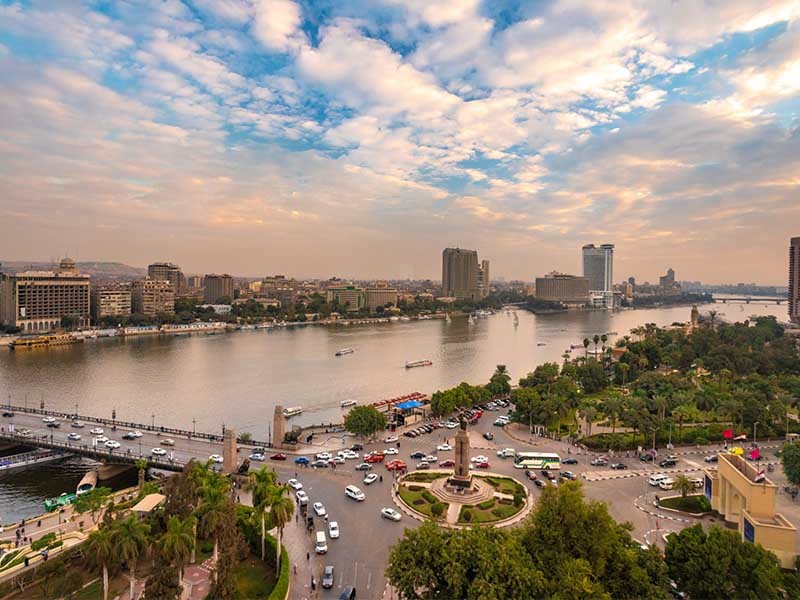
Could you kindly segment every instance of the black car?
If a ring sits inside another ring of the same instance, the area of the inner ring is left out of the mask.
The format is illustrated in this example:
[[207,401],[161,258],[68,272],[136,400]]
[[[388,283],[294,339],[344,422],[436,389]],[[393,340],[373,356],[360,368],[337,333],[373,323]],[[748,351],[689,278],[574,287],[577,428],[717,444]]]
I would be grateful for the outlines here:
[[659,466],[663,468],[669,467],[673,467],[677,465],[677,461],[673,459],[665,459],[659,462]]
[[413,452],[415,453],[410,454],[410,458],[417,459],[421,459],[428,455],[424,452],[420,451]]
[[564,479],[572,480],[576,480],[577,476],[573,473],[570,471],[564,471],[560,473],[560,477]]
[[544,487],[545,483],[540,479],[539,480],[538,478],[533,480],[534,484],[538,487]]
[[624,470],[628,468],[626,464],[619,462],[621,463],[612,463],[610,466],[611,469],[618,470]]
[[649,454],[644,454],[639,457],[641,461],[646,462],[652,462],[654,459],[653,455]]
[[340,595],[339,600],[356,600],[356,589],[351,586],[347,586]]
[[532,481],[534,481],[538,480],[538,478],[536,474],[531,471],[527,469],[524,472],[528,479]]
[[364,447],[363,446],[363,445],[359,443],[355,443],[357,444],[352,445],[350,449],[355,452],[362,451]]
[[14,413],[10,411],[3,411],[2,416],[5,417],[14,417]]
[[562,464],[566,464],[571,465],[578,464],[578,460],[575,458],[571,457],[567,457],[561,461]]
[[61,424],[60,422],[56,421],[54,422],[47,423],[47,427],[50,428],[60,428]]
[[372,469],[372,465],[368,463],[359,463],[355,468],[355,470],[360,471],[368,471]]
[[491,432],[487,432],[483,434],[483,438],[490,441],[493,440],[494,437],[492,433]]
[[543,469],[541,472],[547,479],[551,481],[555,481],[557,476],[553,473],[547,470]]
[[325,589],[329,589],[333,587],[334,581],[334,566],[330,565],[325,565],[322,578],[322,587]]
[[136,439],[136,435],[132,432],[128,432],[122,436],[122,438],[128,440],[132,440]]

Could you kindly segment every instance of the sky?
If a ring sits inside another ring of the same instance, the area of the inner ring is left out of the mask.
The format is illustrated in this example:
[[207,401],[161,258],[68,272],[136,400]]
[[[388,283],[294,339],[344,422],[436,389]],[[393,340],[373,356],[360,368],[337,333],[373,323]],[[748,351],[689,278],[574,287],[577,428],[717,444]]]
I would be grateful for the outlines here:
[[800,8],[797,0],[752,1],[578,0],[102,0],[0,0],[0,260],[39,260],[68,255],[79,260],[111,260],[141,266],[157,260],[175,261],[187,272],[405,278],[441,277],[441,250],[448,245],[473,248],[492,263],[492,275],[529,280],[553,269],[580,274],[580,247],[585,243],[616,243],[615,279],[654,280],[672,266],[680,279],[786,285],[789,237],[800,235]]

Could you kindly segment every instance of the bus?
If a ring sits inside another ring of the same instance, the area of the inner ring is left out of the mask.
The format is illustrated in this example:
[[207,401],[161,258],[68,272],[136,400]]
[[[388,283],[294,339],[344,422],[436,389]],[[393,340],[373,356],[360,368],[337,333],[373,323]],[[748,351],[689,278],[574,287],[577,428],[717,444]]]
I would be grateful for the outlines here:
[[514,467],[520,469],[560,469],[560,464],[561,460],[559,455],[554,453],[532,452],[518,452],[514,460]]

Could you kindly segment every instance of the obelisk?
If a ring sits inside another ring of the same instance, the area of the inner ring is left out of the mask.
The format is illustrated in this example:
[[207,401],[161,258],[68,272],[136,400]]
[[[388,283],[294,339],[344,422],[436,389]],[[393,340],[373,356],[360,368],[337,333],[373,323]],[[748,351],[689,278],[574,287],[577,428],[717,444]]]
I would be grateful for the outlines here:
[[470,464],[470,451],[469,440],[466,421],[462,417],[460,419],[460,426],[455,438],[455,458],[454,475],[447,481],[451,485],[464,488],[471,486],[472,479],[472,475],[469,468]]

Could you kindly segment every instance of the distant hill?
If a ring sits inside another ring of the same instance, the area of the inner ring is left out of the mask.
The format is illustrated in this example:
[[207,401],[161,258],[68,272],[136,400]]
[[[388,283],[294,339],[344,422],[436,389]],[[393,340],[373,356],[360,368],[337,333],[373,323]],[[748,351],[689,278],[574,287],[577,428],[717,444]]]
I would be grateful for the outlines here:
[[[76,263],[77,268],[83,273],[88,274],[98,280],[129,280],[138,279],[146,276],[148,271],[144,268],[139,268],[116,262],[87,261]],[[58,263],[29,261],[0,261],[3,271],[13,273],[28,270],[52,270],[58,267]]]

